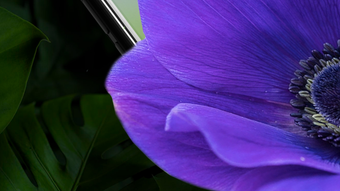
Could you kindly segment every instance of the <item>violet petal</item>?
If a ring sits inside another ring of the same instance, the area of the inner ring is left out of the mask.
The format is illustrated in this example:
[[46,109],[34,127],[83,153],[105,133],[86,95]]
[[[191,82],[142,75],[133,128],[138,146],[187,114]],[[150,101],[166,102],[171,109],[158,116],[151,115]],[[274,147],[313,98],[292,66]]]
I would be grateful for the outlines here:
[[165,171],[171,175],[196,185],[210,189],[217,190],[229,190],[238,177],[249,170],[232,167],[222,161],[210,150],[203,137],[200,133],[173,133],[164,131],[166,116],[173,106],[180,102],[182,99],[186,101],[188,98],[180,98],[181,93],[193,99],[201,97],[198,91],[183,83],[175,78],[155,60],[148,50],[146,41],[143,41],[116,63],[108,76],[106,83],[106,87],[113,99],[116,112],[130,138],[149,158]]
[[300,0],[294,1],[280,0],[276,1],[268,0],[259,1],[249,0],[228,1],[220,0],[179,1],[153,0],[140,1],[140,9],[144,31],[150,47],[158,61],[164,65],[175,77],[191,85],[208,91],[229,92],[251,96],[284,103],[288,103],[292,96],[287,90],[289,82],[293,76],[293,72],[300,67],[298,64],[300,59],[306,59],[311,56],[310,52],[315,49],[322,50],[323,43],[328,42],[334,45],[340,35],[340,29],[337,25],[340,14],[338,0],[319,1],[309,0]]
[[[229,111],[260,121],[272,124],[278,124],[283,127],[289,126],[289,121],[294,121],[288,115],[291,107],[286,105],[259,99],[251,98],[241,95],[213,93],[201,90],[188,85],[177,79],[170,73],[156,60],[148,49],[147,41],[142,41],[132,50],[116,63],[109,75],[107,79],[106,86],[112,97],[114,102],[116,111],[129,135],[136,145],[152,160],[169,174],[183,180],[202,187],[214,190],[231,190],[234,183],[245,174],[253,170],[253,168],[241,168],[231,166],[223,161],[214,154],[200,132],[191,132],[184,133],[168,132],[164,131],[164,125],[166,121],[166,116],[174,106],[182,102],[186,102],[198,104],[203,104]],[[253,184],[249,179],[248,184]],[[262,169],[267,167],[258,167]]]
[[114,103],[116,112],[120,119],[125,129],[133,141],[147,156],[164,170],[171,175],[199,186],[214,190],[230,190],[236,180],[243,174],[252,169],[246,169],[230,166],[216,156],[210,149],[201,133],[175,133],[163,131],[167,115],[174,106],[182,102],[189,102],[199,104],[203,104],[228,110],[260,120],[269,122],[274,119],[280,121],[280,126],[284,127],[292,121],[288,116],[289,121],[285,120],[289,114],[291,107],[285,105],[231,94],[227,95],[208,92],[190,86],[177,79],[170,73],[156,60],[148,49],[147,41],[142,41],[133,49],[119,60],[111,70],[106,82],[106,88],[111,95]]
[[293,191],[335,191],[339,190],[340,184],[340,175],[336,174],[329,173],[314,169],[300,166],[270,166],[268,167],[258,168],[250,171],[242,176],[241,178],[236,181],[234,187],[230,190],[243,191],[288,191],[286,190]]
[[[140,94],[144,96],[146,101],[140,104],[147,104],[152,102],[156,99],[165,99],[169,106],[163,112],[165,113],[160,117],[165,117],[174,106],[182,102],[189,103],[193,103],[213,107],[265,123],[290,131],[299,133],[301,129],[294,124],[293,118],[289,117],[290,113],[295,112],[295,109],[288,103],[284,104],[237,94],[214,92],[204,91],[182,82],[175,77],[157,61],[150,51],[146,41],[142,41],[132,50],[121,58],[114,66],[107,77],[106,84],[106,88],[114,100],[116,96],[122,93],[129,93],[138,96]],[[142,115],[142,111],[137,115]]]
[[178,132],[180,131],[187,132],[186,128],[192,131],[195,127],[203,134],[212,150],[225,162],[234,166],[251,168],[249,167],[255,167],[273,165],[297,165],[306,166],[330,172],[340,173],[339,156],[340,152],[338,148],[332,147],[327,143],[316,139],[301,136],[281,130],[266,124],[261,123],[214,108],[199,105],[182,103],[172,109],[167,118],[167,123],[165,128],[171,132],[173,123],[181,126],[174,126],[174,131]]

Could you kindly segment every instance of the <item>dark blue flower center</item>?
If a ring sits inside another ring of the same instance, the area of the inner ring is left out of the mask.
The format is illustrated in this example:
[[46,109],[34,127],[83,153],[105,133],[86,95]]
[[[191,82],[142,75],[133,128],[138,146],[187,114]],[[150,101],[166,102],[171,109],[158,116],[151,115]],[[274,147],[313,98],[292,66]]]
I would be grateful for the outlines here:
[[335,125],[340,126],[340,68],[339,63],[335,65],[329,66],[323,69],[318,76],[315,77],[312,86],[312,98],[314,101],[314,105],[317,111],[325,117],[327,121]]
[[295,99],[291,99],[290,103],[293,107],[298,109],[297,113],[292,113],[291,116],[295,117],[294,121],[296,125],[300,126],[303,130],[307,131],[307,135],[314,138],[319,138],[325,141],[329,142],[335,146],[340,147],[340,58],[340,40],[337,41],[338,46],[335,49],[330,43],[325,43],[322,53],[316,50],[312,50],[312,57],[310,57],[306,60],[302,60],[298,63],[302,66],[303,70],[296,70],[294,73],[296,77],[291,79],[291,82],[289,86],[289,91],[295,95]]

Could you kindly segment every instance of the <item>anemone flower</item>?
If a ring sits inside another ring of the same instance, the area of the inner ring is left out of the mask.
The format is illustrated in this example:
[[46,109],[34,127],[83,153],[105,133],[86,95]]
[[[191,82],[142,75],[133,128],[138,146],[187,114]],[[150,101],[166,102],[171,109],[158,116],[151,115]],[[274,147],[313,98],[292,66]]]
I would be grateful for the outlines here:
[[338,190],[340,186],[340,129],[340,85],[339,48],[336,44],[340,34],[339,20],[340,16],[340,1],[336,0],[198,0],[194,1],[140,0],[139,4],[143,27],[146,38],[121,58],[114,66],[107,77],[106,86],[113,99],[116,111],[125,129],[133,141],[149,158],[170,175],[198,186],[214,190]]

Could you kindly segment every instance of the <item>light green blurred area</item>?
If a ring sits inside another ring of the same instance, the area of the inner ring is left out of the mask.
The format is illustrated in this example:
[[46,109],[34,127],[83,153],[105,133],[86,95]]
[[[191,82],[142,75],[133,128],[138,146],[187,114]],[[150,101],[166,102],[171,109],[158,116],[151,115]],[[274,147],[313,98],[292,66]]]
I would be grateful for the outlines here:
[[138,6],[138,1],[136,0],[112,0],[112,1],[116,6],[128,22],[140,38],[142,41],[145,37],[145,36],[143,32],[141,21],[140,14]]

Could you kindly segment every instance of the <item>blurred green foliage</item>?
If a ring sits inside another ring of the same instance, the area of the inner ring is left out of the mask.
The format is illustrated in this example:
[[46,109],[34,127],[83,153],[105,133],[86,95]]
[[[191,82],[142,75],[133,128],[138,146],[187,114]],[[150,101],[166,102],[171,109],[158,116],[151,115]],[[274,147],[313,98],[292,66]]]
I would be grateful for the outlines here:
[[105,35],[101,29],[83,5],[80,0],[70,0],[66,1],[50,0],[1,0],[0,5],[38,27],[50,40],[52,44],[42,43],[39,48],[36,57],[32,70],[23,102],[25,105],[34,101],[44,101],[66,95],[78,93],[82,94],[87,93],[106,93],[104,86],[104,82],[106,75],[113,63],[120,55],[107,35]]
[[155,165],[132,144],[128,141],[128,137],[120,125],[117,117],[115,116],[110,95],[101,95],[86,95],[79,98],[75,96],[67,96],[45,102],[41,107],[36,107],[33,103],[19,109],[15,117],[4,133],[1,135],[0,142],[1,153],[0,158],[1,176],[7,178],[0,178],[1,189],[9,190],[13,189],[22,190],[76,190],[80,184],[80,190],[103,190]]
[[[37,190],[48,191],[57,190],[106,191],[153,190],[157,191],[178,190],[202,190],[180,181],[168,175],[152,163],[131,141],[126,134],[114,112],[110,96],[106,92],[104,86],[105,78],[112,64],[120,55],[110,40],[104,33],[83,5],[80,0],[61,1],[57,0],[1,0],[0,5],[18,16],[13,15],[4,9],[0,9],[0,111],[0,184],[0,190]],[[40,42],[48,37],[50,43]]]
[[47,39],[44,34],[28,22],[23,20],[0,7],[0,18],[4,20],[4,22],[0,22],[0,46],[0,68],[0,81],[3,83],[0,83],[0,133],[4,130],[15,114],[20,104],[25,91],[26,85],[30,72],[38,45],[43,39]]

